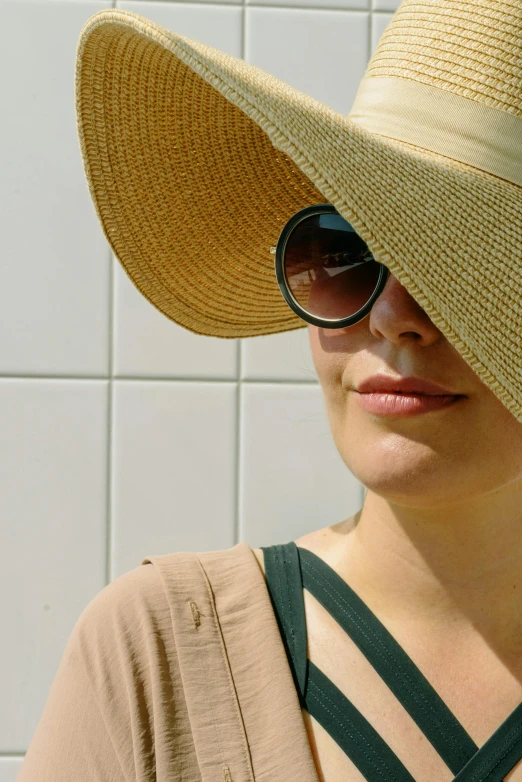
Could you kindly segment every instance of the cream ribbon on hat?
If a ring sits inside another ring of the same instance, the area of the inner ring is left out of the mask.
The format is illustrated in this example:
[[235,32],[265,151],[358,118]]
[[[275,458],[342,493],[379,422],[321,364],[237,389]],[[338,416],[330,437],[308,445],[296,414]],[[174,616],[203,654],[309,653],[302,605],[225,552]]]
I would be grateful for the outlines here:
[[412,144],[470,165],[509,181],[522,187],[522,118],[504,110],[495,108],[431,85],[394,76],[384,77],[364,77],[361,82],[348,118],[368,131]]

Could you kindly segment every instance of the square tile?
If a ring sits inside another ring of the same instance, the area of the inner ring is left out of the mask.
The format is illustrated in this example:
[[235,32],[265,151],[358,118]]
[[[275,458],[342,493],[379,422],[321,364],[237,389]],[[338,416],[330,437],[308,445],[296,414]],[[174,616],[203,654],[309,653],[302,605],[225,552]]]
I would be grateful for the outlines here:
[[18,758],[0,757],[0,782],[15,782],[21,768],[23,758]]
[[137,289],[114,256],[115,283],[114,334],[114,376],[237,379],[238,339],[223,339],[195,334],[173,322],[151,304]]
[[320,10],[323,5],[329,8],[336,8],[354,10],[370,10],[370,0],[326,0],[324,3],[319,0],[245,0],[246,4],[263,5],[279,5],[287,7],[295,6],[298,7],[313,7]]
[[401,0],[373,0],[373,11],[396,11],[401,3]]
[[362,505],[362,485],[344,464],[334,444],[327,417],[321,388],[312,386],[257,384],[244,384],[241,391],[240,453],[241,457],[240,494],[241,539],[252,547],[287,542],[309,532],[341,521],[356,512]]
[[317,382],[317,377],[314,366],[310,346],[308,328],[304,328],[278,334],[245,338],[241,340],[242,361],[241,359],[242,378],[246,380],[283,380]]
[[0,68],[10,76],[5,79],[2,94],[3,112],[1,158],[3,203],[0,213],[0,228],[3,246],[3,261],[0,267],[0,374],[103,374],[108,368],[110,253],[90,197],[84,173],[77,133],[73,85],[76,48],[80,31],[89,16],[111,5],[105,1],[46,2],[17,0],[0,6],[4,35],[0,55]]
[[2,751],[25,752],[38,722],[65,645],[75,623],[87,603],[106,585],[108,386],[107,381],[33,380],[1,379],[0,384],[0,515],[4,531],[2,543],[3,563],[0,573],[0,591],[10,598],[3,601],[3,624],[9,628],[2,641],[0,684],[0,738]]
[[372,35],[372,53],[374,52],[385,30],[393,18],[394,14],[383,13],[373,14]]
[[147,555],[184,551],[200,551],[227,548],[235,544],[236,488],[236,383],[115,381],[113,389],[112,508],[112,574],[119,575],[137,566]]
[[[173,32],[189,37],[237,57],[241,57],[242,43],[242,9],[209,4],[202,2],[150,2],[146,0],[117,0],[115,5],[118,9],[131,11],[147,18],[156,23],[166,27]],[[237,0],[224,0],[224,4],[237,4]]]
[[246,7],[246,60],[345,115],[349,113],[368,61],[369,43],[370,14],[366,12],[348,12],[338,11],[267,8]]
[[[114,360],[114,375],[236,379],[238,349],[237,340],[213,338],[192,333],[171,321],[145,299],[133,284],[115,257]],[[174,32],[193,38],[237,57],[241,57],[242,43],[242,9],[182,3],[136,2],[118,2],[117,8],[140,14]]]

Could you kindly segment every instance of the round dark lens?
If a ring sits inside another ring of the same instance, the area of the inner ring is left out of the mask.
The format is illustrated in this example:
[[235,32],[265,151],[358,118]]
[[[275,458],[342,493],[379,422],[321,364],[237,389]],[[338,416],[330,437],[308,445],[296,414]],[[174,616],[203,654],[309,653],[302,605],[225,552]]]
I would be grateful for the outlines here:
[[284,260],[284,271],[288,288],[299,305],[312,316],[335,320],[352,316],[367,303],[377,286],[380,273],[380,264],[376,262],[367,245],[348,222],[339,214],[330,213],[313,215],[302,220],[295,228],[287,239]]

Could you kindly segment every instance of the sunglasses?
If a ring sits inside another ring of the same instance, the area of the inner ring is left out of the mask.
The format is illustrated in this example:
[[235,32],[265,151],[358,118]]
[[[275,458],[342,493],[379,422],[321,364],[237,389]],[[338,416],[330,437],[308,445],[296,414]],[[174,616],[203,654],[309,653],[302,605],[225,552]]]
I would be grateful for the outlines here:
[[352,325],[368,315],[373,304],[384,288],[389,275],[389,269],[376,261],[365,242],[331,204],[318,204],[301,209],[287,223],[281,233],[276,246],[269,249],[275,256],[275,267],[278,284],[285,299],[293,311],[306,322],[325,328],[340,328]]

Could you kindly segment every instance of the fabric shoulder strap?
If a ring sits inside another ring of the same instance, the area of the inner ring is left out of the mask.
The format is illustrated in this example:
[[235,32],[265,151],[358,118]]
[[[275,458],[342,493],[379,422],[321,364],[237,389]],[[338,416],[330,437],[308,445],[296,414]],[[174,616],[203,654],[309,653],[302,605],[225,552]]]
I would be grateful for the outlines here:
[[306,687],[308,678],[308,668],[306,626],[302,580],[298,551],[294,542],[284,544],[278,544],[262,549],[264,554],[264,565],[268,588],[274,611],[281,635],[287,654],[302,708],[305,708]]

